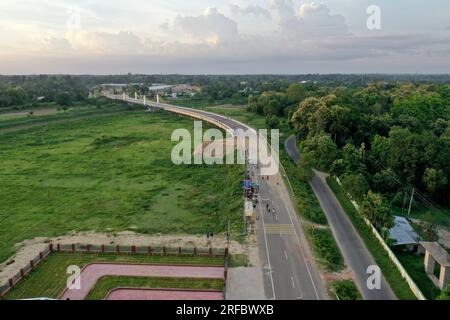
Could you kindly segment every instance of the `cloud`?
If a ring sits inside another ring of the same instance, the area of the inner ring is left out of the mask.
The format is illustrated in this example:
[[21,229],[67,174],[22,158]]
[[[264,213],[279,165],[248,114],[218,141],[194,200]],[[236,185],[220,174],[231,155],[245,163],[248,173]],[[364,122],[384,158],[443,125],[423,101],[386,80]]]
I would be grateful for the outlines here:
[[307,38],[319,36],[327,36],[344,35],[348,33],[348,28],[346,24],[345,19],[342,15],[331,15],[328,7],[324,4],[314,2],[302,4],[299,8],[298,12],[296,12],[292,0],[272,0],[271,5],[272,9],[277,13],[280,30],[285,36],[297,38]]
[[68,31],[65,38],[69,42],[74,51],[98,54],[113,54],[131,53],[138,54],[143,52],[144,48],[141,39],[136,35],[130,32],[125,31],[121,31],[117,33],[98,32],[80,31]]
[[308,33],[314,35],[326,35],[330,36],[348,34],[348,28],[345,19],[342,15],[331,15],[328,7],[324,4],[311,2],[312,3],[302,4],[299,9],[298,16],[302,22],[303,26],[303,30]]
[[173,29],[182,33],[192,41],[196,42],[207,43],[211,45],[216,45],[219,43],[233,41],[239,38],[237,23],[224,15],[218,12],[217,8],[207,8],[204,14],[199,16],[177,16],[173,23]]
[[266,9],[258,5],[248,5],[248,6],[244,8],[234,4],[230,4],[230,9],[233,14],[240,15],[253,15],[257,17],[263,17],[267,19],[271,19],[271,15],[269,11]]
[[[272,10],[271,21],[266,21],[265,31],[245,33],[245,22],[240,30],[236,21],[220,12],[217,8],[209,8],[199,15],[182,15],[166,17],[156,23],[153,30],[135,28],[130,32],[120,24],[116,29],[98,29],[87,24],[81,29],[57,32],[28,32],[28,28],[20,32],[28,36],[15,42],[8,40],[7,47],[4,43],[0,54],[0,72],[12,67],[6,61],[12,61],[14,52],[12,48],[24,43],[28,46],[19,48],[23,56],[28,55],[39,54],[55,61],[61,61],[60,66],[65,66],[64,59],[72,59],[74,66],[85,68],[82,64],[83,60],[92,61],[92,72],[99,70],[123,71],[162,72],[188,72],[189,68],[194,72],[236,72],[277,72],[276,65],[290,72],[289,65],[308,65],[309,73],[315,65],[319,72],[323,72],[322,66],[347,66],[361,64],[363,72],[373,66],[373,61],[384,61],[385,65],[391,66],[393,61],[406,61],[414,66],[432,65],[437,69],[437,61],[441,61],[442,69],[450,72],[450,59],[445,60],[450,51],[450,41],[448,33],[444,34],[408,33],[403,34],[381,33],[370,33],[356,34],[350,33],[344,16],[332,13],[326,5],[313,2],[295,6],[293,0],[272,0],[269,6]],[[267,17],[268,10],[256,5],[242,6],[232,5],[229,10],[236,15],[250,15],[260,17]],[[58,68],[50,62],[49,67]],[[157,29],[155,37],[150,36]],[[364,65],[363,61],[371,62]],[[0,21],[0,26],[6,25]]]

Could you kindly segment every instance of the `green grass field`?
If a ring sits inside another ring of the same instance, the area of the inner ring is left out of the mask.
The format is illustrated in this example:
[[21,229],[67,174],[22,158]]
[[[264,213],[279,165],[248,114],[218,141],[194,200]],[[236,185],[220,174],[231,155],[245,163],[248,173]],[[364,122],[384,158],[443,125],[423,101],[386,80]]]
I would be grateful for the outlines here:
[[[180,264],[203,265],[223,265],[224,262],[222,257],[160,256],[136,255],[138,256],[125,255],[95,254],[73,253],[53,253],[33,271],[26,276],[17,286],[4,297],[6,299],[21,299],[42,297],[55,298],[64,290],[68,276],[66,271],[69,266],[75,265],[81,268],[89,263],[100,262],[144,263],[161,264]],[[141,283],[137,287],[149,285],[148,281],[157,281],[155,280],[147,280],[137,281],[132,278],[124,277],[129,280],[119,279],[121,286],[133,286],[137,282]],[[111,285],[111,281],[104,284],[100,283],[100,287],[93,293],[94,297],[98,297],[99,291],[103,290],[106,286]],[[185,282],[180,282],[180,285],[193,286],[192,281],[185,280]],[[165,287],[169,287],[174,284],[170,281]],[[206,288],[216,289],[216,286],[209,287],[207,282]],[[163,286],[160,281],[153,284]],[[113,283],[118,284],[116,279],[112,279]],[[197,284],[201,285],[204,281]],[[104,299],[104,295],[100,299]]]
[[0,133],[0,191],[2,198],[0,205],[0,263],[14,253],[14,245],[26,239],[60,236],[72,231],[108,231],[113,232],[127,230],[151,234],[159,233],[168,234],[204,234],[210,225],[215,233],[225,232],[229,218],[236,233],[242,232],[242,188],[243,166],[174,165],[171,160],[171,151],[176,142],[170,142],[172,131],[179,128],[193,129],[193,120],[166,113],[148,113],[142,110],[126,111],[122,108],[120,112],[95,116],[33,127],[16,132]]
[[157,278],[135,277],[104,277],[98,281],[94,288],[90,292],[86,298],[86,300],[101,300],[105,298],[110,291],[116,288],[151,288],[162,289],[166,288],[175,289],[210,290],[223,290],[224,286],[224,280],[208,279],[189,279],[185,278],[181,279],[167,278]]

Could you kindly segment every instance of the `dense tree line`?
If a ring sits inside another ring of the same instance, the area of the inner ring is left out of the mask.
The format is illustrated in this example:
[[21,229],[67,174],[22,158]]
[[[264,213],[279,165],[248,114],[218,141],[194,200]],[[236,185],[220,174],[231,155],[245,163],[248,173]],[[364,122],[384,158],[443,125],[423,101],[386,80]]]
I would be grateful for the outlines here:
[[[312,83],[291,85],[283,92],[265,92],[257,96],[250,96],[248,105],[251,110],[268,117],[279,116],[288,117],[291,126],[301,142],[302,153],[318,168],[330,172],[341,179],[344,188],[353,198],[367,207],[384,200],[391,205],[403,207],[410,193],[410,186],[415,186],[434,201],[442,205],[450,206],[450,180],[450,86],[446,84],[421,84],[390,82],[376,82],[362,87],[350,88],[341,86],[331,87]],[[380,219],[384,214],[369,216],[379,228],[391,226],[391,221]]]
[[42,75],[40,76],[26,76],[0,77],[0,108],[13,107],[19,107],[23,105],[32,105],[41,102],[55,102],[61,105],[67,105],[87,99],[89,90],[79,77],[65,76],[52,76]]

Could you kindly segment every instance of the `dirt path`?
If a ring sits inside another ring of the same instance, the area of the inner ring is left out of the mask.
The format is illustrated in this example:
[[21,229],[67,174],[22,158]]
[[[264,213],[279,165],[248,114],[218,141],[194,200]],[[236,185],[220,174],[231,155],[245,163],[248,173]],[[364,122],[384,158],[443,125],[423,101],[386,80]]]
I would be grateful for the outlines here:
[[224,279],[224,267],[180,266],[165,266],[157,265],[135,264],[115,264],[98,263],[88,265],[83,269],[80,275],[80,288],[71,290],[67,288],[60,297],[61,300],[84,300],[100,278],[108,276],[150,277],[169,278],[187,278],[220,279]]
[[48,120],[42,119],[34,122],[22,124],[23,123],[12,124],[14,125],[3,127],[5,128],[0,128],[0,133],[7,133],[20,131],[37,127],[41,127],[49,125],[55,125],[67,122],[71,122],[79,120],[89,119],[93,117],[98,117],[109,116],[114,114],[126,112],[130,112],[131,111],[117,110],[119,111],[114,111],[103,113],[96,112],[77,115],[70,117],[60,119]]
[[223,293],[220,291],[209,291],[175,290],[169,290],[147,289],[118,288],[111,291],[106,298],[106,300],[175,300],[223,300]]

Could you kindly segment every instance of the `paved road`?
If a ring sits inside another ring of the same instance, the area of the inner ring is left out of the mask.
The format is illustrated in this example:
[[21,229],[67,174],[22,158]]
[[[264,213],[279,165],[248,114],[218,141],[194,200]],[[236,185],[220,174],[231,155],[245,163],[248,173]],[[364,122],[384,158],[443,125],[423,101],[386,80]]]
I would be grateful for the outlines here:
[[[326,215],[334,236],[343,255],[347,264],[355,274],[358,287],[366,300],[393,300],[397,299],[386,281],[382,276],[380,290],[368,290],[366,283],[368,276],[366,272],[368,267],[376,264],[374,259],[359,236],[357,232],[332,191],[326,182],[327,175],[321,172],[315,171],[315,175],[311,181],[311,185],[319,201],[322,208]],[[292,136],[286,140],[285,147],[295,162],[299,162],[300,154],[297,148],[295,136]]]
[[[263,269],[266,295],[267,299],[292,300],[317,300],[328,299],[326,291],[315,264],[306,239],[300,226],[295,210],[284,182],[280,174],[260,181],[260,203],[257,207],[257,216],[256,231],[261,260],[264,265]],[[217,121],[233,130],[242,129],[246,130],[251,128],[237,121],[224,116],[205,111],[169,105],[152,103],[152,106],[163,108],[169,111],[176,112],[174,108],[184,112],[188,111],[192,115],[201,115]],[[254,179],[258,179],[259,173],[255,166],[250,166]],[[267,202],[271,209],[275,208],[276,215],[265,212]],[[128,102],[143,104],[143,101],[128,98]],[[108,96],[112,98],[120,99],[120,97]]]

